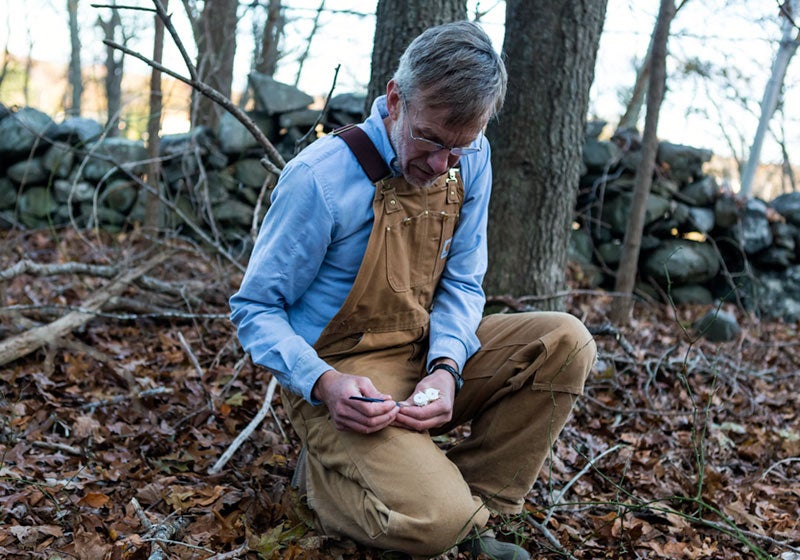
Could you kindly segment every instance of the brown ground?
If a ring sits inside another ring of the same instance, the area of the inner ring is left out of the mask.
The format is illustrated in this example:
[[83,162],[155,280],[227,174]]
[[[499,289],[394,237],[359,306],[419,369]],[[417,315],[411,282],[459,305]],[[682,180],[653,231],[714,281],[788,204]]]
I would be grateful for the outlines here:
[[[260,409],[271,376],[244,359],[227,316],[227,298],[235,289],[241,274],[229,263],[184,243],[170,243],[169,258],[144,276],[164,282],[135,281],[71,333],[0,366],[0,558],[152,559],[157,536],[168,558],[307,558],[378,559],[382,553],[315,534],[293,511],[293,494],[287,490],[298,447],[276,395],[273,411],[216,476],[206,473]],[[781,558],[800,559],[800,418],[797,405],[800,380],[798,325],[759,321],[738,311],[744,334],[735,342],[720,345],[692,339],[684,328],[707,309],[641,305],[636,308],[634,324],[621,330],[621,336],[598,335],[599,361],[586,392],[528,501],[526,514],[507,521],[506,538],[521,540],[536,558]],[[94,270],[42,276],[29,272],[1,281],[0,355],[21,332],[74,312],[111,280]],[[2,233],[0,275],[24,258],[39,263],[92,263],[129,271],[144,261],[145,240],[136,234],[102,238],[59,231],[59,238],[43,233]],[[570,310],[592,326],[605,323],[610,300],[604,293],[575,293],[569,300]],[[441,445],[456,443],[460,433]]]

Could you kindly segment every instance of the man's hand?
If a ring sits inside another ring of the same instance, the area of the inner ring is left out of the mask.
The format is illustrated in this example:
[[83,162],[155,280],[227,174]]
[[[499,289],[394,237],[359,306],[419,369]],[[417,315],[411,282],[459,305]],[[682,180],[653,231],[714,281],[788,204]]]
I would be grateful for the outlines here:
[[[455,394],[455,382],[453,378],[447,371],[438,370],[424,378],[418,383],[413,392],[406,400],[399,403],[400,407],[394,425],[400,427],[416,431],[423,431],[438,427],[450,421],[452,417]],[[430,387],[439,390],[439,398],[421,407],[413,404],[413,395]]]
[[[379,392],[369,378],[351,375],[333,370],[327,370],[317,381],[312,392],[313,397],[324,402],[328,408],[335,427],[340,430],[348,430],[365,434],[378,431],[393,423],[397,415],[398,406],[391,396]],[[351,396],[361,396],[385,400],[383,402],[366,402],[350,399]]]

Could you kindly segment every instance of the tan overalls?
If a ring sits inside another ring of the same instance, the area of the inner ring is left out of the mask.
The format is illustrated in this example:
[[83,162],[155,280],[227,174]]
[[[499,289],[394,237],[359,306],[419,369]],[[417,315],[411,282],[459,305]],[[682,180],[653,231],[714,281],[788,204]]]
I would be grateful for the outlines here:
[[[518,513],[569,413],[595,359],[595,341],[575,317],[560,313],[527,313],[486,316],[476,331],[483,347],[468,361],[463,370],[464,386],[456,397],[452,422],[431,434],[390,427],[369,436],[335,429],[325,405],[313,406],[299,396],[283,391],[283,401],[294,427],[307,449],[307,481],[308,503],[325,533],[344,535],[376,548],[401,550],[414,555],[435,555],[453,546],[473,528],[485,525],[491,512]],[[463,199],[463,185],[455,170],[427,189],[410,186],[402,177],[378,181],[373,202],[374,224],[357,278],[343,306],[314,345],[320,356],[339,372],[369,377],[378,389],[399,401],[408,398],[425,371],[429,314]],[[430,437],[472,420],[470,436],[445,454]]]

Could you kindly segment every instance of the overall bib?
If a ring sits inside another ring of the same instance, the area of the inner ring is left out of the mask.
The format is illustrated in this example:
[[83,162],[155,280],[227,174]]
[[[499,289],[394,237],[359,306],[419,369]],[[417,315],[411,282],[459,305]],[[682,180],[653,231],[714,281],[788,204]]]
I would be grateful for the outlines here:
[[[562,313],[527,313],[484,317],[477,333],[483,347],[463,367],[464,386],[455,400],[453,420],[433,433],[419,433],[391,426],[369,436],[335,429],[325,405],[311,406],[299,396],[282,390],[282,399],[294,428],[306,446],[307,501],[324,533],[344,535],[376,548],[401,550],[415,555],[435,555],[453,546],[474,528],[485,526],[491,512],[518,513],[564,423],[594,361],[595,347],[591,336],[576,318]],[[352,288],[340,310],[323,331],[313,347],[337,371],[369,377],[377,388],[398,401],[407,399],[426,372],[429,316],[436,288],[442,273],[465,193],[458,170],[452,170],[429,188],[413,187],[401,177],[375,180],[374,221],[364,258]],[[470,436],[445,454],[431,438],[471,420]]]

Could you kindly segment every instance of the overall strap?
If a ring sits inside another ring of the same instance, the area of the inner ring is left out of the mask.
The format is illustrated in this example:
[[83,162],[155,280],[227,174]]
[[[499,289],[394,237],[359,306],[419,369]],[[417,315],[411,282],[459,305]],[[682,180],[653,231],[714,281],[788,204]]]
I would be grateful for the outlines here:
[[360,128],[354,124],[349,124],[334,130],[331,134],[339,136],[345,141],[359,162],[361,166],[372,183],[375,183],[390,176],[391,171],[373,143],[365,132]]

